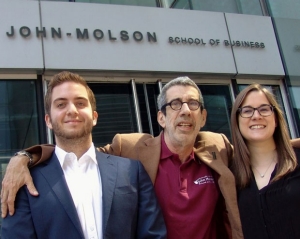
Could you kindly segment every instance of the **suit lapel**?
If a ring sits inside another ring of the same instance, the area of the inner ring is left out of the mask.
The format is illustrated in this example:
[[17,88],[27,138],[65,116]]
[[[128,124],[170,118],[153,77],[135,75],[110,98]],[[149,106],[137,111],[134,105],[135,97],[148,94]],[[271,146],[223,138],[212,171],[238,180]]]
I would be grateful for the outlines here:
[[67,185],[64,175],[63,171],[55,154],[54,152],[51,157],[50,160],[46,161],[47,166],[42,168],[41,167],[41,172],[48,182],[54,193],[57,197],[63,208],[66,212],[69,217],[70,221],[74,224],[81,236],[83,237],[83,234],[81,226],[76,209],[74,205],[73,200]]
[[102,192],[103,214],[103,235],[105,235],[105,232],[112,204],[113,197],[116,183],[117,175],[117,160],[110,160],[109,157],[111,156],[96,151],[96,157],[98,164],[100,172],[101,179],[102,185]]

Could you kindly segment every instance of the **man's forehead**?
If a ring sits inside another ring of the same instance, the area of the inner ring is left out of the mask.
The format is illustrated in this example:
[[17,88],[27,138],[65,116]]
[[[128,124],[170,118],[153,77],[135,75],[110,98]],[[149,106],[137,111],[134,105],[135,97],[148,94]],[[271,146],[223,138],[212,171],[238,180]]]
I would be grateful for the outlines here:
[[62,94],[67,91],[72,92],[70,93],[78,91],[82,92],[82,94],[87,94],[87,91],[85,87],[81,84],[74,82],[64,82],[64,83],[57,85],[53,88],[52,93],[53,95],[54,91],[56,93],[62,93]]
[[79,96],[67,97],[63,97],[63,96],[61,97],[59,96],[53,99],[53,101],[61,101],[76,100],[83,100],[88,101],[88,98],[86,96],[78,95]]
[[71,98],[76,99],[88,99],[88,96],[86,88],[82,85],[74,82],[65,82],[61,84],[54,87],[52,91],[52,99],[53,101],[57,99],[64,99],[66,100]]
[[166,97],[170,99],[170,98],[174,99],[177,98],[179,99],[184,97],[191,98],[199,98],[199,93],[197,89],[194,88],[196,87],[191,86],[177,85],[169,88],[166,92]]

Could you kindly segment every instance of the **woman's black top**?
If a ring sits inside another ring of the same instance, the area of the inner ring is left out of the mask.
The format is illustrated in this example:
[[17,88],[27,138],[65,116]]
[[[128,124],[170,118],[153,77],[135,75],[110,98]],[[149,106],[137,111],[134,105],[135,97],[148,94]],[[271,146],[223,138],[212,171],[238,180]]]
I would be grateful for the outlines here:
[[[298,162],[298,166],[295,170],[279,180],[266,186],[259,190],[257,187],[254,176],[248,188],[238,191],[238,203],[244,236],[245,239],[300,239],[300,161],[300,149],[294,149],[295,151]],[[275,177],[276,170],[276,166],[273,172],[271,178]]]

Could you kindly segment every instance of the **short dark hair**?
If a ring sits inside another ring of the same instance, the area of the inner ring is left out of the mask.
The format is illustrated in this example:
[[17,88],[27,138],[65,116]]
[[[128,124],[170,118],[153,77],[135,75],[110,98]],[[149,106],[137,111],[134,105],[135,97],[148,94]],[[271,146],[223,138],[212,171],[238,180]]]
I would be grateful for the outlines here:
[[86,88],[89,100],[93,111],[96,111],[96,100],[94,94],[87,84],[87,83],[82,77],[77,74],[66,71],[57,74],[53,76],[48,85],[48,88],[45,97],[45,112],[50,115],[51,106],[52,96],[53,89],[57,86],[62,84],[66,82],[72,82],[77,83],[82,85]]

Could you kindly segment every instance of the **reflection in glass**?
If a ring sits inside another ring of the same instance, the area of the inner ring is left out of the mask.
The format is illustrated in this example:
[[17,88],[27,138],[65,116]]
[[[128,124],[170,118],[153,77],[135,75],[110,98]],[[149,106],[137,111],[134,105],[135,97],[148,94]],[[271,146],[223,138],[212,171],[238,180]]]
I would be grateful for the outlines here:
[[294,113],[296,124],[297,130],[298,135],[300,135],[300,76],[296,77],[296,76],[292,77],[289,77],[288,82],[288,91],[289,89],[290,96],[292,103],[293,115]]
[[265,2],[267,2],[270,14],[272,17],[285,18],[296,19],[300,19],[300,10],[299,12],[300,6],[300,1],[298,0],[286,0],[282,1],[274,0],[268,0]]
[[215,0],[177,0],[173,1],[169,0],[168,3],[169,7],[173,8],[182,9],[186,9],[206,11],[222,12],[229,13],[237,13],[255,15],[263,15],[261,5],[259,0],[221,0],[223,1]]
[[70,2],[75,2],[94,3],[109,4],[122,5],[127,5],[138,6],[153,7],[157,7],[157,1],[155,0],[43,0],[46,1],[51,1]]
[[132,90],[130,84],[117,84],[95,83],[90,83],[89,85],[95,95],[97,104],[98,120],[97,124],[93,130],[93,141],[96,146],[103,146],[111,142],[116,133],[128,133],[137,132],[137,128],[136,117],[133,100]]
[[2,157],[6,155],[10,158],[12,153],[35,144],[39,142],[37,114],[36,93],[35,81],[0,81],[0,148]]
[[[15,152],[33,145],[39,144],[39,132],[37,112],[36,91],[36,81],[23,81],[14,80],[12,81],[0,81],[0,156],[1,170],[0,175],[2,180],[7,164],[9,160]],[[0,218],[0,223],[3,221]]]
[[230,122],[230,115],[232,104],[229,87],[228,85],[197,85],[200,89],[204,99],[204,106],[208,113],[206,122],[205,126],[200,131],[210,131],[218,133],[222,133],[226,135],[229,140],[231,139]]
[[155,136],[159,135],[161,129],[157,121],[157,97],[159,93],[158,86],[157,84],[149,84],[151,83],[144,84],[146,83],[142,84],[137,83],[136,86],[138,97],[140,112],[142,124],[143,133],[147,133],[151,134]]

